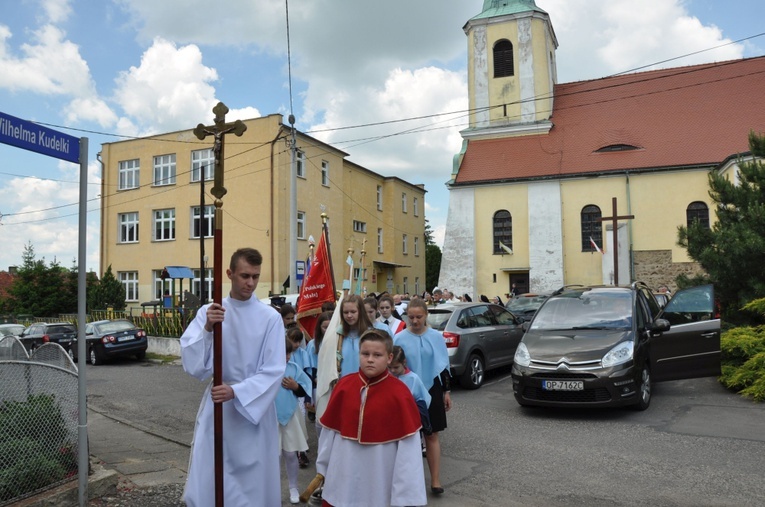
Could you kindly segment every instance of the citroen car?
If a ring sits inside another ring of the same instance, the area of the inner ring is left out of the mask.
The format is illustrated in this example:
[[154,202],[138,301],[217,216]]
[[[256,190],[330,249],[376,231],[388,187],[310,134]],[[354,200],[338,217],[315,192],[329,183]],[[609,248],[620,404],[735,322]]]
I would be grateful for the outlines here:
[[720,375],[720,321],[715,312],[713,287],[709,285],[678,291],[662,309],[648,287],[639,281],[628,287],[586,287],[566,288],[548,298],[535,314],[517,348],[511,373],[515,400],[522,406],[584,407],[630,406],[643,411],[650,405],[653,382]]

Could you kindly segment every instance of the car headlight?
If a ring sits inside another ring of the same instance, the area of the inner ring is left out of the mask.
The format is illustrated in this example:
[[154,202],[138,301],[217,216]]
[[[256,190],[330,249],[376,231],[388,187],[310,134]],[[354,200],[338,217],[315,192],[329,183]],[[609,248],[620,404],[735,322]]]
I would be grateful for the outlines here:
[[522,341],[518,346],[515,353],[514,360],[515,365],[524,366],[530,366],[531,358],[527,347]]
[[626,341],[620,343],[614,347],[607,353],[606,353],[602,359],[602,367],[610,367],[625,363],[633,359],[634,343],[633,341]]

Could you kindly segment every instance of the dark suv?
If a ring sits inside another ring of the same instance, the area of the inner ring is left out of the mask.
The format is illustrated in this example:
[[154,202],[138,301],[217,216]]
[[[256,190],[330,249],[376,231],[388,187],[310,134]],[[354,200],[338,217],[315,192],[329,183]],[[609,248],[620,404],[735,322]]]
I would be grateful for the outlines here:
[[512,373],[514,395],[519,404],[546,406],[608,406],[631,405],[640,410],[649,408],[652,382],[720,375],[720,321],[715,312],[713,289],[711,285],[697,287],[680,291],[672,297],[664,308],[660,307],[651,291],[644,283],[636,282],[629,287],[588,287],[566,288],[552,295],[537,311],[516,351]]
[[34,323],[24,330],[19,339],[30,353],[47,342],[57,343],[63,347],[72,356],[71,345],[77,334],[76,326],[68,323]]

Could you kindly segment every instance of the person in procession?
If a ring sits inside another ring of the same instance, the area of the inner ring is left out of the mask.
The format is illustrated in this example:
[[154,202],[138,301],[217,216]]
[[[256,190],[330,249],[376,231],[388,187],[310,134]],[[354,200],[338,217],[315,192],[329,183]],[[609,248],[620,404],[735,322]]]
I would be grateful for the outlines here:
[[378,313],[377,311],[378,303],[377,298],[370,296],[363,299],[366,312],[369,320],[374,328],[382,330],[390,334],[391,338],[393,337],[388,326],[377,320]]
[[[308,378],[307,370],[310,370],[310,359],[306,348],[303,344],[304,338],[302,330],[296,324],[286,330],[287,339],[292,343],[291,362],[295,363],[302,372],[306,373],[306,377]],[[307,439],[307,430],[305,422],[306,406],[306,402],[311,403],[310,395],[313,395],[310,388],[302,394],[298,396],[298,411],[302,416],[299,420],[302,429]],[[306,452],[307,448],[297,451],[298,460],[300,468],[305,468],[311,463]]]
[[445,492],[440,480],[440,449],[439,432],[447,428],[446,413],[452,406],[450,392],[451,380],[448,353],[442,335],[427,325],[427,306],[423,300],[412,300],[408,309],[409,327],[395,336],[394,343],[403,349],[410,369],[419,376],[431,396],[429,411],[432,433],[425,436],[427,459],[431,477],[431,493],[438,495]]
[[368,318],[361,296],[353,294],[343,300],[341,308],[341,315],[342,325],[335,331],[340,335],[339,339],[342,343],[339,347],[341,365],[340,376],[341,377],[357,372],[359,368],[359,342],[360,336],[372,326]]
[[400,346],[394,346],[392,359],[389,368],[390,373],[406,384],[413,396],[420,412],[422,428],[423,434],[431,434],[431,429],[430,420],[428,410],[431,401],[431,397],[418,375],[408,368],[405,354],[403,350]]
[[259,301],[254,295],[261,273],[262,256],[256,249],[242,248],[233,253],[226,273],[231,282],[231,292],[220,304],[214,303],[202,307],[180,338],[183,370],[201,381],[213,375],[213,325],[222,324],[222,384],[218,386],[209,385],[202,398],[196,420],[188,473],[183,499],[189,507],[208,507],[215,504],[213,403],[223,403],[223,454],[224,498],[226,506],[266,506],[279,505],[281,501],[279,462],[278,426],[275,400],[286,368],[285,333],[281,316],[269,306]]
[[290,360],[295,347],[295,342],[287,337],[285,341],[287,365],[281,385],[275,401],[279,426],[279,439],[288,479],[290,502],[296,505],[299,501],[299,493],[297,484],[299,459],[299,453],[307,450],[308,446],[303,415],[298,404],[299,399],[311,391],[311,381],[299,365]]
[[314,332],[313,339],[307,344],[306,349],[309,360],[309,367],[307,372],[312,381],[311,405],[306,406],[308,419],[315,423],[318,437],[321,431],[321,426],[315,418],[316,403],[317,399],[316,392],[317,383],[318,355],[324,336],[326,333],[332,317],[332,311],[325,311],[320,314],[317,320]]
[[317,473],[324,477],[323,500],[325,504],[337,507],[350,506],[380,507],[425,505],[427,501],[419,438],[420,416],[413,397],[406,385],[387,372],[392,358],[393,341],[385,331],[370,328],[360,338],[360,367],[355,373],[340,378],[331,395],[326,410],[320,420],[324,428],[319,440],[319,452],[316,463]]
[[380,316],[377,320],[388,328],[391,336],[394,337],[399,332],[403,330],[406,326],[404,322],[393,315],[393,311],[395,307],[393,298],[389,295],[385,295],[380,298],[378,305],[378,308],[380,312]]

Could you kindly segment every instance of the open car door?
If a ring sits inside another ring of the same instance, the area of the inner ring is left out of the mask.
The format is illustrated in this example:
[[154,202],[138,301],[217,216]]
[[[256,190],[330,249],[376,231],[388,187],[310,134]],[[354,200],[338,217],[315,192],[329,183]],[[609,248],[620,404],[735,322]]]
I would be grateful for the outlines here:
[[666,319],[670,324],[669,330],[651,338],[650,359],[653,381],[663,381],[721,375],[720,321],[715,309],[713,285],[705,285],[679,291],[669,301],[659,314],[657,319]]

